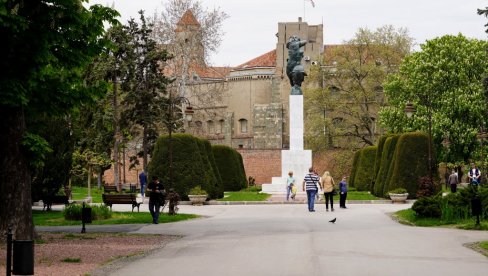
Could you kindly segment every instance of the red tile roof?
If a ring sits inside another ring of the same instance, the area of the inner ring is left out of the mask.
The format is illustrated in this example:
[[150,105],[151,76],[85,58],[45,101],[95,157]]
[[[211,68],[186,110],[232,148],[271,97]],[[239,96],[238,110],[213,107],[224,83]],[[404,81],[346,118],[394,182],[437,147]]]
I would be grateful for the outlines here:
[[197,20],[193,14],[190,10],[187,10],[183,15],[179,21],[178,21],[177,25],[195,25],[200,26],[200,24]]
[[225,78],[229,73],[232,68],[228,67],[204,67],[206,68],[198,67],[194,67],[191,69],[195,71],[195,72],[200,78],[205,79],[210,79]]
[[276,50],[273,50],[253,59],[236,67],[235,69],[242,69],[256,67],[275,67],[276,65]]

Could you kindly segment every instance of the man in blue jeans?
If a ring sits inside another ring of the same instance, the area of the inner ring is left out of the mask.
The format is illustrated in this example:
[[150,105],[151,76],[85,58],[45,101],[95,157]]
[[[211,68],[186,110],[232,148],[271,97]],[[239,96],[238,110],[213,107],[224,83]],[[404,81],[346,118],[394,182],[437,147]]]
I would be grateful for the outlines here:
[[147,182],[147,176],[145,172],[145,170],[144,170],[139,174],[139,178],[141,187],[141,196],[144,197],[145,195],[145,189]]
[[322,191],[322,189],[318,175],[315,174],[313,168],[311,168],[313,167],[309,168],[309,172],[304,178],[304,180],[302,186],[302,190],[307,192],[307,196],[308,208],[309,212],[315,212],[314,208],[315,196],[317,194],[319,187]]

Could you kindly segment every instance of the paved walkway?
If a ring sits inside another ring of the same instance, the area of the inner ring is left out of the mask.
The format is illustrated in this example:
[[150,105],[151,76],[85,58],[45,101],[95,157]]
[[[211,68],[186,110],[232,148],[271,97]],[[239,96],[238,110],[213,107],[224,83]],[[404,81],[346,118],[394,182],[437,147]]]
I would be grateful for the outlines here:
[[[410,227],[399,224],[388,217],[387,213],[409,207],[409,205],[371,204],[351,204],[347,210],[338,209],[334,212],[325,212],[323,205],[317,206],[315,213],[309,213],[304,205],[198,206],[180,206],[180,213],[196,213],[209,217],[176,223],[143,226],[133,233],[154,233],[184,235],[185,237],[148,256],[128,264],[119,270],[114,271],[112,275],[280,275],[444,275],[484,275],[488,275],[488,258],[463,246],[464,243],[488,239],[488,232],[470,231],[451,229]],[[327,221],[337,216],[336,225]]]

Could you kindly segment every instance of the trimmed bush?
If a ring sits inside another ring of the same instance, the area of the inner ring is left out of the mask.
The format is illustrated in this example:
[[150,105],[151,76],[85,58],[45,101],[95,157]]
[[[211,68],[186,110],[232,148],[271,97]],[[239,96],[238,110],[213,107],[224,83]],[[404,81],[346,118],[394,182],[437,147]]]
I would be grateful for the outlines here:
[[374,193],[374,187],[376,182],[376,178],[380,169],[381,161],[382,154],[385,142],[389,135],[384,135],[379,138],[377,148],[374,168],[373,183],[373,184],[371,188],[371,193]]
[[417,193],[419,179],[424,176],[428,176],[428,136],[424,133],[415,132],[411,133],[408,133],[401,135],[397,143],[393,161],[393,171],[388,183],[388,190],[392,190],[396,188],[405,188],[408,192],[410,197],[415,197]]
[[381,158],[378,172],[376,176],[375,184],[373,188],[373,195],[380,197],[384,197],[386,192],[388,191],[388,187],[385,187],[385,183],[387,183],[388,174],[393,157],[397,142],[400,135],[392,135],[387,137],[382,148]]
[[[204,143],[200,142],[200,139],[188,134],[174,134],[172,137],[172,183],[169,183],[169,161],[168,148],[169,138],[167,135],[159,137],[154,148],[151,161],[148,166],[149,180],[154,176],[158,176],[163,183],[166,189],[173,188],[183,199],[187,199],[188,191],[195,186],[199,185],[210,193],[207,189],[216,185],[217,181],[210,163],[205,148]],[[214,197],[215,195],[215,189],[211,189]]]
[[[201,154],[202,162],[204,173],[204,177],[201,182],[199,186],[205,191],[209,198],[218,198],[221,193],[218,181],[213,168],[211,164],[209,155],[206,149],[205,140],[209,143],[208,140],[197,138],[196,140]],[[210,154],[213,156],[213,153]]]
[[441,205],[439,197],[424,197],[426,198],[421,198],[415,201],[415,202],[412,207],[412,210],[415,211],[416,215],[419,217],[421,217],[440,218],[442,215]]
[[353,159],[351,172],[349,178],[350,181],[349,186],[351,187],[355,187],[355,179],[357,168],[358,163],[360,154],[360,150],[359,150],[355,152],[354,155]]
[[215,197],[209,197],[212,198],[222,198],[224,194],[224,189],[221,176],[217,166],[213,152],[211,143],[207,140],[205,139],[204,141],[205,149],[209,161],[212,168],[217,181],[217,185],[215,189]]
[[222,145],[213,145],[212,148],[216,163],[222,179],[223,185],[225,191],[238,191],[246,187],[246,182],[245,173],[243,173],[242,157],[237,151],[230,147]]
[[376,163],[375,162],[377,147],[375,146],[371,146],[360,150],[359,161],[358,159],[357,167],[355,175],[354,185],[358,191],[370,191],[374,175],[372,164]]
[[[89,207],[92,209],[91,214],[91,219],[94,220],[101,220],[111,218],[112,214],[112,213],[108,207],[104,205],[90,205]],[[81,220],[82,218],[82,205],[78,204],[72,204],[63,209],[63,215],[65,219],[66,220]]]

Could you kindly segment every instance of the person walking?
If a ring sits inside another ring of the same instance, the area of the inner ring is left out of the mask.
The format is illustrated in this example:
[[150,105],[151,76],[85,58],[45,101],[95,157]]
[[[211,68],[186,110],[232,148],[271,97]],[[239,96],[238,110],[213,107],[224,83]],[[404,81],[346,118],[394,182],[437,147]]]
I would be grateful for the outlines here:
[[148,190],[150,191],[149,202],[149,210],[152,216],[153,222],[153,224],[158,224],[159,215],[161,203],[162,196],[163,194],[164,188],[163,184],[159,182],[159,180],[157,176],[153,176],[152,178],[152,182],[148,184]]
[[333,212],[334,211],[333,202],[333,195],[335,187],[335,184],[333,179],[329,172],[330,171],[325,171],[322,177],[322,185],[324,193],[325,203],[326,207],[326,211],[329,211],[329,199],[330,201],[331,211]]
[[459,181],[458,182],[458,177],[455,171],[453,170],[451,174],[448,179],[448,183],[450,184],[451,193],[456,193],[457,189],[457,185]]
[[480,184],[481,180],[481,172],[477,167],[475,163],[471,163],[471,168],[469,171],[468,175],[469,181],[471,185],[476,185]]
[[286,200],[289,201],[290,194],[292,195],[292,199],[294,199],[294,197],[292,193],[293,186],[295,185],[295,178],[293,176],[293,172],[291,171],[289,171],[287,181],[287,189]]
[[147,176],[145,172],[145,170],[143,170],[139,175],[139,179],[141,187],[141,196],[144,197],[145,195],[145,189],[147,182]]
[[309,212],[315,212],[314,208],[315,196],[318,191],[319,187],[322,191],[321,183],[320,185],[319,177],[314,173],[313,167],[309,168],[309,172],[304,178],[302,185],[302,190],[307,192],[307,198],[308,208]]
[[339,183],[340,201],[340,208],[346,209],[347,208],[345,205],[346,200],[347,196],[347,187],[346,176],[343,176],[343,177],[340,183]]

